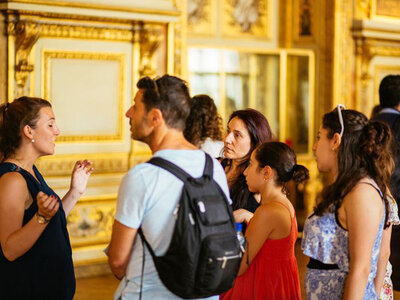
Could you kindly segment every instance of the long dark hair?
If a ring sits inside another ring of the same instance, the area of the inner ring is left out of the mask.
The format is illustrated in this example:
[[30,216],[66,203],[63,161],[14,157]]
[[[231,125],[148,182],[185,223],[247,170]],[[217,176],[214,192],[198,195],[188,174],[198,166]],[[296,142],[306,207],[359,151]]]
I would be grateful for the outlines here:
[[282,192],[288,196],[288,191],[287,184],[291,179],[297,183],[303,182],[309,178],[309,172],[307,168],[302,165],[297,164],[295,152],[285,143],[273,141],[275,142],[266,142],[257,147],[255,151],[255,157],[261,169],[268,165],[277,172],[277,177],[274,183],[278,186],[282,186]]
[[[354,110],[342,110],[344,129],[338,154],[338,175],[335,182],[325,187],[321,194],[319,203],[314,210],[317,215],[321,215],[326,212],[332,204],[336,213],[342,204],[344,198],[354,187],[361,179],[368,176],[376,182],[382,193],[385,203],[386,214],[385,227],[387,222],[389,204],[386,198],[386,193],[394,167],[394,163],[390,151],[392,136],[389,127],[382,122],[376,121],[369,121],[364,114]],[[341,127],[337,109],[324,115],[323,120],[322,127],[328,131],[328,138],[332,139],[335,133],[340,133]]]
[[[234,118],[236,117],[243,121],[250,136],[251,143],[249,152],[246,155],[241,163],[238,167],[237,174],[239,174],[237,178],[232,184],[230,188],[230,192],[233,204],[232,203],[233,210],[243,208],[247,203],[248,198],[253,195],[248,189],[245,178],[246,177],[242,174],[248,165],[251,153],[253,152],[256,147],[265,142],[271,141],[272,137],[272,133],[268,122],[264,115],[255,109],[248,108],[248,109],[234,111],[229,118],[228,123]],[[232,161],[229,159],[224,159],[222,162],[223,166],[231,167]]]
[[186,121],[186,126],[184,131],[184,135],[187,140],[196,146],[200,147],[203,142],[209,137],[213,140],[222,140],[222,120],[218,113],[217,108],[212,98],[207,95],[196,95],[191,99],[190,112],[189,116]]
[[40,98],[28,97],[23,96],[10,103],[7,103],[0,105],[0,162],[6,159],[16,151],[21,144],[22,140],[22,130],[25,125],[29,125],[30,127],[35,128],[39,117],[39,112],[42,107],[51,107],[51,104],[46,100]]

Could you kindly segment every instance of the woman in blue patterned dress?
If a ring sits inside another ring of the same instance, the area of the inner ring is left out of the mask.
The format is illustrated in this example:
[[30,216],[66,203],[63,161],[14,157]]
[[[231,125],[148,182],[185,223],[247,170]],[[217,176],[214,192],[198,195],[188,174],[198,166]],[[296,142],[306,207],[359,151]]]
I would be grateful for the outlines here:
[[[389,129],[385,124],[378,122],[368,122],[367,118],[361,113],[353,110],[342,110],[340,104],[337,109],[324,115],[322,125],[318,132],[317,141],[313,148],[318,168],[320,172],[328,173],[334,178],[334,182],[323,189],[320,200],[313,213],[306,221],[304,227],[302,245],[304,254],[310,257],[305,279],[306,299],[343,299],[352,300],[363,299],[367,300],[378,299],[374,286],[374,278],[377,272],[377,264],[383,228],[387,226],[388,206],[386,200],[387,188],[394,165],[389,149],[392,137]],[[381,267],[386,268],[386,264]]]

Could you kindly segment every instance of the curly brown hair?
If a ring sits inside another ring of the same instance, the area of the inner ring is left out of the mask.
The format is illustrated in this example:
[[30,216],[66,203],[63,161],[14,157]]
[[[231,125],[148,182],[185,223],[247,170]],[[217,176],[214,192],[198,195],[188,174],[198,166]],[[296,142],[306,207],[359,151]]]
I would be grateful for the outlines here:
[[189,117],[187,118],[184,133],[185,138],[194,145],[200,147],[203,142],[209,137],[213,140],[222,140],[222,119],[219,115],[215,104],[212,98],[207,95],[195,95],[191,100],[191,104]]

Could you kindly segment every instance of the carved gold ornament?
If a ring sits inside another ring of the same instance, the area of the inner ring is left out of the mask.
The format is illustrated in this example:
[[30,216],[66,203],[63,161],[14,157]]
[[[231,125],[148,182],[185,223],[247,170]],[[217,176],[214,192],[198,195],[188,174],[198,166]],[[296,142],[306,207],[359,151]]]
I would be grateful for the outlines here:
[[161,43],[162,33],[160,27],[145,25],[141,22],[139,26],[140,34],[140,50],[141,56],[139,73],[140,71],[140,76],[154,76],[156,73],[156,66],[154,62],[154,55],[159,47]]
[[29,20],[20,20],[15,22],[10,22],[8,28],[8,33],[15,36],[15,78],[18,88],[17,92],[17,96],[21,96],[30,72],[34,71],[34,66],[29,63],[29,55],[34,45],[38,39],[40,34],[40,25],[36,22]]

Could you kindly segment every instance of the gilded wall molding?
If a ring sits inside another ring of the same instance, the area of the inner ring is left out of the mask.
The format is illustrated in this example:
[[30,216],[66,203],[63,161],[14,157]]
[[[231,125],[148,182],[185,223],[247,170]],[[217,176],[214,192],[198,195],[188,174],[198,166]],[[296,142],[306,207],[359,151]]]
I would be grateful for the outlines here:
[[111,236],[113,220],[114,221],[116,196],[105,199],[100,199],[99,201],[83,202],[79,201],[67,218],[69,235],[70,235],[71,245],[74,248],[96,245],[109,242]]
[[93,162],[95,169],[94,173],[97,174],[116,173],[120,173],[125,172],[129,169],[128,160],[128,153],[104,153],[100,154],[90,154],[68,155],[55,155],[47,157],[43,157],[38,161],[37,166],[42,172],[44,176],[69,176],[74,165],[76,161],[84,157]]
[[313,31],[312,28],[313,24],[312,19],[312,4],[310,0],[300,0],[299,6],[299,37],[309,37],[313,35]]
[[154,60],[155,56],[154,56],[161,43],[162,39],[161,29],[157,26],[153,25],[146,25],[142,22],[139,23],[140,37],[140,69],[139,67],[140,76],[148,76],[152,77],[157,74],[156,68],[156,64]]
[[187,34],[187,0],[174,0],[174,4],[177,10],[181,12],[178,22],[175,23],[173,29],[173,34],[174,38],[173,43],[174,52],[171,56],[173,59],[173,73],[186,79],[187,63],[187,48],[186,44]]
[[355,57],[354,59],[355,47],[354,40],[351,31],[354,9],[353,4],[353,0],[341,0],[339,1],[335,1],[335,11],[334,16],[335,20],[334,45],[334,52],[333,56],[334,62],[334,77],[333,81],[334,85],[333,94],[333,104],[342,103],[349,107],[355,107],[353,89],[354,81]]
[[118,82],[118,126],[117,133],[113,135],[105,135],[101,134],[91,135],[66,135],[58,136],[56,140],[58,142],[96,142],[119,141],[123,141],[124,104],[123,102],[124,92],[125,54],[112,53],[69,51],[43,50],[42,57],[43,64],[42,73],[43,97],[46,99],[50,99],[50,67],[52,59],[72,59],[108,61],[115,61],[119,63]]
[[7,31],[9,35],[13,35],[15,38],[15,54],[14,71],[15,81],[17,85],[17,90],[15,96],[18,97],[24,95],[25,93],[24,89],[29,75],[34,69],[34,65],[29,62],[29,56],[34,45],[39,38],[40,32],[40,25],[36,22],[32,20],[16,20],[8,23]]
[[133,39],[133,34],[132,30],[124,29],[118,29],[102,27],[90,26],[83,26],[67,24],[62,24],[40,23],[40,36],[50,38],[65,38],[88,39],[94,39],[99,40],[114,41],[131,42]]

